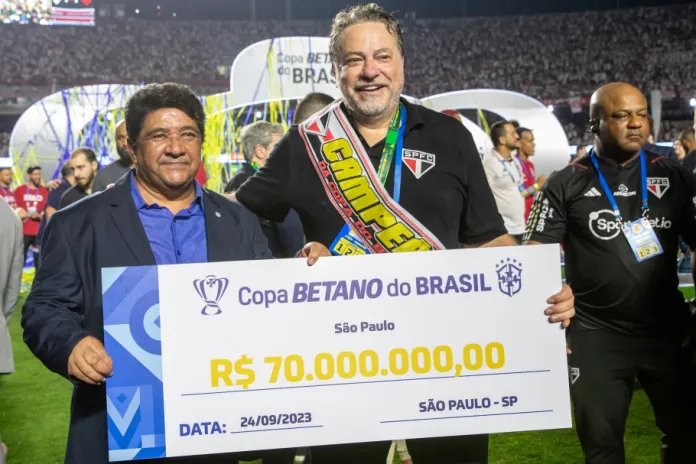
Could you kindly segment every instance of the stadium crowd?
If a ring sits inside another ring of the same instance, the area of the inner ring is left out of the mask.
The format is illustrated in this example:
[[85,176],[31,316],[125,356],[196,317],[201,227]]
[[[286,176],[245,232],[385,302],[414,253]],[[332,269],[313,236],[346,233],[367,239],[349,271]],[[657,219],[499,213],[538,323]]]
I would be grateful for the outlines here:
[[10,134],[5,132],[0,132],[0,157],[5,157],[9,156],[9,146]]
[[[593,89],[607,81],[630,80],[646,92],[653,89],[691,91],[696,79],[693,39],[696,34],[696,5],[679,7],[529,16],[403,21],[409,78],[405,86],[405,94],[421,96],[469,88],[498,88],[519,91],[539,99],[562,99],[575,96],[589,96]],[[190,84],[226,84],[232,60],[247,46],[270,37],[302,35],[327,36],[330,23],[322,21],[269,22],[167,21],[155,22],[132,20],[119,27],[82,28],[78,27],[42,28],[11,26],[0,28],[0,55],[4,58],[0,71],[0,85],[47,85],[54,81],[68,85],[84,82],[119,82],[128,83],[172,81]]]
[[43,21],[47,21],[50,17],[50,11],[52,6],[52,2],[48,0],[22,0],[18,1],[0,0],[0,23],[36,24]]
[[[407,58],[406,67],[409,78],[405,85],[405,94],[423,96],[469,88],[496,88],[518,91],[542,100],[562,101],[574,97],[587,97],[595,87],[607,81],[631,81],[645,92],[655,89],[671,92],[679,91],[687,98],[696,93],[696,55],[691,44],[696,32],[696,23],[690,20],[696,13],[696,4],[679,7],[529,16],[403,21]],[[0,71],[0,97],[33,95],[35,99],[50,93],[52,84],[67,87],[88,83],[114,82],[131,83],[172,81],[185,83],[203,95],[227,90],[229,68],[234,58],[247,46],[272,36],[327,35],[330,23],[322,21],[267,22],[173,21],[158,22],[130,20],[122,28],[42,27],[5,26],[0,29],[0,55],[4,58]],[[592,138],[586,127],[563,120],[571,145],[590,143]],[[660,133],[659,140],[673,140],[679,131],[666,122]],[[0,136],[0,154],[7,143]],[[176,53],[161,53],[166,48]]]

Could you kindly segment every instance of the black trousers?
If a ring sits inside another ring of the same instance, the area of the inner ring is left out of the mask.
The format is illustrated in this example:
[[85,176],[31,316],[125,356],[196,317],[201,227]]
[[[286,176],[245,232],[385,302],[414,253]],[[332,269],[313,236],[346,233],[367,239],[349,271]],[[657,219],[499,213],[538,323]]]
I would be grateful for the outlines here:
[[[36,246],[36,236],[32,236],[24,235],[24,260],[26,261],[28,254],[29,249],[33,246]],[[34,254],[34,266],[37,270],[39,266],[40,254],[37,250]]]
[[294,459],[297,449],[285,449],[283,450],[274,450],[255,452],[232,453],[221,455],[205,455],[185,457],[157,459],[141,460],[136,462],[144,464],[238,464],[238,462],[247,462],[262,459],[263,464],[294,464]]
[[[488,435],[419,439],[407,440],[407,447],[414,464],[488,464]],[[305,464],[384,464],[388,454],[391,442],[374,442],[370,443],[322,446],[303,449],[301,453],[305,455]],[[295,455],[300,454],[298,449],[282,450],[243,453],[214,456],[203,456],[183,458],[172,458],[164,460],[157,460],[141,461],[146,463],[170,462],[180,464],[235,464],[239,461],[251,461],[263,457],[263,464],[293,464]]]
[[[437,438],[411,439],[406,440],[407,447],[414,464],[488,464],[488,435],[466,436]],[[391,442],[376,442],[370,443],[310,447],[312,464],[383,464],[386,460]]]
[[[488,460],[488,435],[479,435],[475,436],[407,440],[407,447],[414,464],[486,464]],[[369,443],[312,447],[306,455],[305,464],[385,464],[391,442],[375,442]],[[293,464],[295,456],[298,450],[294,449],[241,453],[212,456],[200,456],[138,461],[143,463],[210,464],[236,464],[240,461],[251,461],[262,458],[264,464]]]
[[569,358],[571,389],[577,431],[587,464],[625,464],[624,439],[625,427],[633,392],[633,379],[638,378],[653,407],[657,426],[662,433],[662,452],[661,459],[664,464],[684,464],[696,462],[696,444],[694,400],[692,369],[686,351],[681,348],[678,339],[633,337],[612,333],[602,329],[590,329],[579,323],[574,323],[568,333],[569,346],[572,352]]

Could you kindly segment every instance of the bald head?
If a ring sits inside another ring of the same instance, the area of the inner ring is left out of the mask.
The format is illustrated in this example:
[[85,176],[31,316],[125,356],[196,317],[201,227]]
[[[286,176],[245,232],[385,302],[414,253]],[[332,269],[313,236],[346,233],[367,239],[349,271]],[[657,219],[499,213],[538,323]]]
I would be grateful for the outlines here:
[[644,101],[647,109],[647,101],[641,91],[637,88],[629,84],[621,82],[615,82],[604,85],[594,92],[591,98],[590,105],[590,115],[591,119],[600,119],[603,115],[608,114],[607,109],[608,105],[616,104],[618,101],[626,96],[631,95]]
[[619,159],[623,159],[638,153],[647,141],[650,130],[650,123],[646,98],[640,90],[629,84],[617,82],[608,84],[598,89],[592,96],[590,104],[590,121],[591,129],[597,139],[597,152],[604,151],[599,155],[610,156]]
[[314,92],[305,96],[297,107],[293,119],[293,124],[300,124],[317,112],[329,105],[334,101],[334,98],[326,94]]

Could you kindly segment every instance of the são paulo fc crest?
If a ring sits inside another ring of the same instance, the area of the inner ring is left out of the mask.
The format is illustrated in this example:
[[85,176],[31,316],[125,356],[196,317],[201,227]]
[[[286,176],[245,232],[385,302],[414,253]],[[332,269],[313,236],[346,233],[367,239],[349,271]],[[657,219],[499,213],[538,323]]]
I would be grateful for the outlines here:
[[499,290],[505,295],[511,297],[520,292],[522,286],[522,265],[523,264],[514,259],[508,258],[500,261],[496,266]]
[[647,187],[649,191],[659,199],[666,193],[670,186],[669,178],[663,177],[647,177]]
[[204,301],[205,305],[201,312],[204,315],[216,315],[221,313],[222,311],[219,305],[219,301],[224,295],[229,284],[229,280],[225,278],[218,278],[213,275],[209,275],[202,279],[196,279],[193,283],[195,289],[198,294]]
[[414,150],[404,149],[403,152],[403,161],[404,163],[414,175],[419,180],[423,175],[435,166],[435,155]]

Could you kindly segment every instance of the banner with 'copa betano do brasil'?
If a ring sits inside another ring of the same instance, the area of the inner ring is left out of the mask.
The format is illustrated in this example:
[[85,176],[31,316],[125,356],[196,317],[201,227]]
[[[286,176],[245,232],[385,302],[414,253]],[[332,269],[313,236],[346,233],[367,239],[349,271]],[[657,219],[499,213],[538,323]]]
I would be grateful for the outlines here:
[[356,442],[561,428],[571,427],[568,378],[564,333],[543,314],[547,298],[561,288],[558,245],[322,258],[312,268],[300,259],[103,269],[105,347],[114,361],[114,376],[107,381],[108,436],[110,461],[117,461]]

